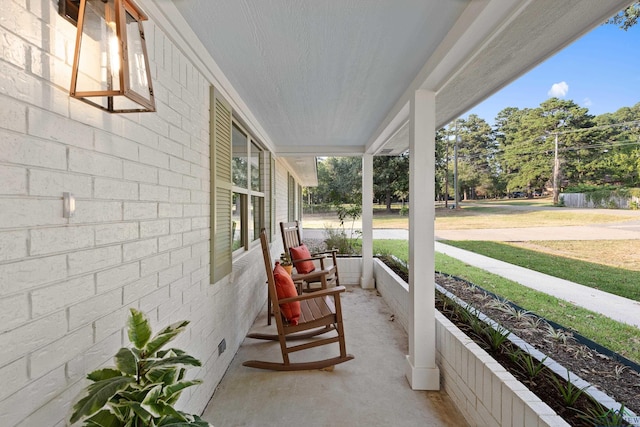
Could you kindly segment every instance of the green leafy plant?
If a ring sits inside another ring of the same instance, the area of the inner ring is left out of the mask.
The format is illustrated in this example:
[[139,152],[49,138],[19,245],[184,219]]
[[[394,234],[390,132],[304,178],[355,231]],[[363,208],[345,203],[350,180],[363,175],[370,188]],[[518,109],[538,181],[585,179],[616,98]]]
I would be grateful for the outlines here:
[[470,329],[475,335],[481,339],[483,338],[487,325],[484,321],[480,319],[480,312],[475,308],[471,306],[461,307],[459,314],[460,318],[467,324]]
[[523,323],[529,328],[535,330],[539,329],[541,324],[544,322],[543,318],[531,314],[526,316],[523,319]]
[[546,324],[545,336],[561,343],[565,345],[570,337],[568,333],[561,329],[557,329],[550,325],[551,324]]
[[506,354],[509,358],[514,364],[517,364],[521,357],[523,357],[524,352],[519,348],[515,346],[507,346],[505,352]]
[[[325,227],[325,232],[327,236],[325,243],[328,248],[337,249],[340,254],[352,254],[359,253],[360,249],[356,243],[357,238],[361,235],[361,230],[354,230],[355,222],[361,215],[362,210],[360,204],[350,205],[346,206],[336,202],[335,207],[340,224],[339,228],[335,229],[329,227]],[[345,227],[345,220],[351,219],[351,227],[348,233]]]
[[500,310],[507,314],[510,318],[515,320],[518,321],[523,321],[529,317],[531,317],[531,313],[529,311],[518,309],[510,305]]
[[80,422],[89,427],[185,427],[190,426],[207,427],[211,425],[195,415],[191,415],[177,410],[173,407],[184,389],[200,383],[200,380],[184,380],[186,366],[201,366],[200,361],[178,349],[160,350],[186,328],[188,321],[181,321],[168,326],[152,337],[152,330],[145,314],[130,308],[131,314],[128,321],[128,337],[134,347],[120,349],[114,357],[116,367],[96,370],[88,374],[87,378],[93,382],[85,390],[85,394],[74,406],[70,421],[73,424]]
[[516,363],[521,369],[522,367],[523,372],[527,377],[531,383],[545,368],[544,362],[547,358],[546,356],[539,362],[531,355],[525,352],[521,352],[518,359]]
[[494,298],[488,303],[490,307],[501,311],[506,313],[507,312],[512,308],[510,305],[508,300],[503,298]]
[[577,416],[595,426],[602,427],[618,427],[628,425],[624,420],[625,410],[624,403],[618,410],[610,409],[606,409],[600,404],[596,402],[596,408],[590,408],[587,412],[577,411],[581,413]]
[[348,238],[345,231],[342,229],[338,229],[329,227],[325,227],[325,231],[326,237],[324,241],[327,248],[335,249],[341,254],[351,254],[355,252],[355,249],[352,244],[351,239]]
[[484,328],[482,337],[483,341],[487,344],[491,351],[496,352],[500,350],[507,339],[511,332],[499,324],[494,327],[488,325]]
[[291,266],[292,264],[292,262],[289,254],[287,253],[281,253],[280,258],[280,265],[285,266]]
[[577,387],[571,382],[569,369],[567,372],[567,377],[566,382],[561,380],[555,375],[550,375],[550,378],[554,384],[554,386],[559,393],[565,406],[570,407],[574,405],[577,400],[590,385],[582,388]]

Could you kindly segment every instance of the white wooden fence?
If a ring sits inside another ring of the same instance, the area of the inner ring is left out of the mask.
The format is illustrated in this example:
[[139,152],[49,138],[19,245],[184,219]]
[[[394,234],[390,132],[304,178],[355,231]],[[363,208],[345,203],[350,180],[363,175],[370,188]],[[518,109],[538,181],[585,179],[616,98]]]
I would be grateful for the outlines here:
[[609,198],[594,202],[593,200],[588,197],[587,193],[560,193],[560,200],[564,202],[564,206],[568,207],[585,208],[602,208],[625,209],[630,209],[634,201],[636,206],[640,205],[640,198],[634,196],[628,197],[610,196]]

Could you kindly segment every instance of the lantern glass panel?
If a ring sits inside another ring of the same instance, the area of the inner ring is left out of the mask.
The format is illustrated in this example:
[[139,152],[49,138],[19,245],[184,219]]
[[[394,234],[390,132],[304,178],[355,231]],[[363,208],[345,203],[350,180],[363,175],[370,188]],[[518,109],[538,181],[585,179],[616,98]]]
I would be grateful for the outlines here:
[[143,46],[143,41],[140,33],[142,24],[135,19],[128,11],[126,14],[126,24],[127,42],[129,69],[129,83],[131,90],[150,101],[150,90],[147,75],[147,65],[145,59],[145,52]]
[[[81,41],[79,49],[79,61],[76,92],[96,92],[113,91],[118,92],[120,88],[120,47],[116,32],[114,1],[110,0],[106,4],[101,0],[87,0],[82,30]],[[100,99],[93,98],[93,102],[100,102]],[[103,102],[106,108],[106,98]]]

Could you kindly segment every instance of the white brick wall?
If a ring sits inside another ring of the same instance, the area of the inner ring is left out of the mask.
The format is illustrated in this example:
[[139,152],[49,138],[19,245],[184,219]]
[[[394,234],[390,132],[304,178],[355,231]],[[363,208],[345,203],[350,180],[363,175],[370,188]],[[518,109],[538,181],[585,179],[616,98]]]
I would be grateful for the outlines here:
[[[206,383],[186,392],[181,401],[182,409],[199,414],[203,409],[266,298],[261,255],[258,246],[235,260],[233,279],[209,285],[209,83],[153,21],[145,23],[158,113],[110,115],[67,96],[76,29],[57,15],[57,1],[0,0],[0,7],[9,18],[0,20],[0,239],[0,426],[64,426],[72,403],[85,383],[86,373],[110,362],[120,346],[129,344],[123,330],[129,306],[145,310],[157,331],[170,322],[185,319],[192,321],[187,333],[176,343],[205,363],[196,373]],[[277,222],[287,220],[287,171],[277,162]],[[62,192],[71,192],[77,197],[75,217],[66,220],[62,215]],[[226,338],[227,351],[218,357],[217,345]]]
[[6,194],[11,195],[27,194],[27,172],[25,168],[4,166],[0,166],[0,180],[3,184]]
[[471,426],[518,426],[554,427],[569,426],[566,422],[509,373],[497,362],[440,314],[436,312],[437,363],[441,371],[442,385]]

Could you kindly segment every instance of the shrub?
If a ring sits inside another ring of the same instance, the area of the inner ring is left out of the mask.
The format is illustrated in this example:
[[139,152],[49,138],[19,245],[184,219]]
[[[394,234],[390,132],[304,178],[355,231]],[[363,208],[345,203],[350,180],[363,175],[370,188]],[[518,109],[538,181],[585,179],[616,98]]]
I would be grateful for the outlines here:
[[145,315],[134,309],[130,309],[131,315],[128,321],[128,336],[133,348],[121,348],[114,357],[116,367],[95,370],[86,377],[93,382],[85,390],[85,396],[75,404],[70,419],[70,423],[83,422],[85,426],[133,427],[144,426],[180,426],[211,427],[208,423],[196,415],[190,415],[173,408],[183,390],[202,381],[196,380],[185,380],[185,366],[200,366],[201,362],[179,349],[160,350],[186,328],[189,322],[181,321],[168,326],[152,337],[152,330]]
[[359,253],[359,248],[355,239],[349,238],[347,237],[347,233],[342,229],[338,229],[327,227],[324,229],[326,237],[324,241],[328,249],[337,249],[339,254],[355,254]]

